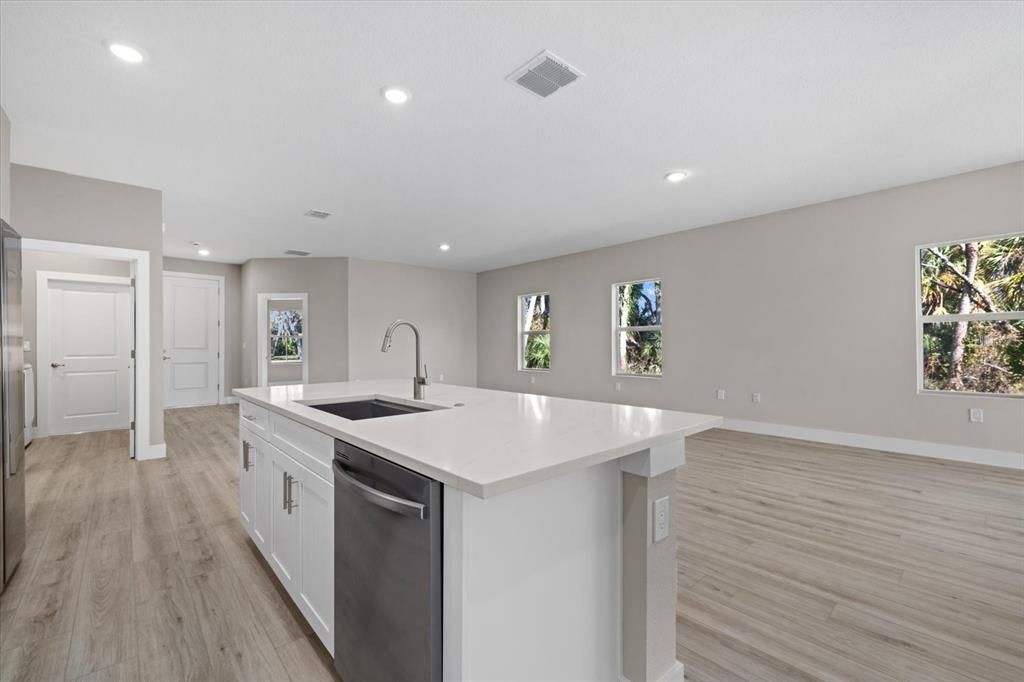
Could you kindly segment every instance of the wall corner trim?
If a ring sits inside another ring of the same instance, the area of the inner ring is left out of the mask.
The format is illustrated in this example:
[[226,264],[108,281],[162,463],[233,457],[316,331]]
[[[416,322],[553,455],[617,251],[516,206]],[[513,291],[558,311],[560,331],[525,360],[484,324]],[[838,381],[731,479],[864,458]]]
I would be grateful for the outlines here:
[[725,418],[722,428],[734,431],[773,436],[901,454],[1024,470],[1024,453],[935,443],[924,441],[818,429],[782,424]]

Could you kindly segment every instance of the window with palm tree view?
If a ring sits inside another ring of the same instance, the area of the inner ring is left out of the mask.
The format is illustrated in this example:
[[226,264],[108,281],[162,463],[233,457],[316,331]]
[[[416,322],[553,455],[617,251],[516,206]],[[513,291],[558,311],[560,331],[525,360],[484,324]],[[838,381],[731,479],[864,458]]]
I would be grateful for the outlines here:
[[918,248],[919,263],[921,319],[918,329],[923,364],[921,389],[932,391],[964,392],[1024,396],[1024,233],[998,238]]
[[271,362],[301,362],[303,351],[303,319],[301,310],[293,310],[281,309],[269,311]]
[[518,296],[519,344],[519,370],[550,370],[551,364],[550,293],[536,293]]
[[613,297],[615,321],[614,334],[614,374],[619,375],[660,376],[662,372],[662,293],[660,280],[644,280],[617,284],[613,288]]

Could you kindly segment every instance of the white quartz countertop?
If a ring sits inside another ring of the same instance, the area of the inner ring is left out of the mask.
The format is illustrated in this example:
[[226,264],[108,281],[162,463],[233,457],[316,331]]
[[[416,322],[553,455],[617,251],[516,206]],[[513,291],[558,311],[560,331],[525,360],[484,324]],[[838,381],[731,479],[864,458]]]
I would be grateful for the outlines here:
[[[426,386],[426,400],[412,401],[412,379],[362,381],[234,389],[236,396],[471,494],[485,498],[673,441],[721,425],[722,417],[708,415],[441,384]],[[313,408],[303,403],[331,403],[374,398],[441,409],[391,417],[352,421]]]

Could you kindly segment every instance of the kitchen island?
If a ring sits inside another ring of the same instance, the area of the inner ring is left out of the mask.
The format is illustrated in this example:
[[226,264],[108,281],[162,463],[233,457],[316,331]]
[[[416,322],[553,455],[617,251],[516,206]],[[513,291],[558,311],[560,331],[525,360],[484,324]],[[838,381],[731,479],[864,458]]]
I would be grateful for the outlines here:
[[[407,379],[235,389],[240,401],[240,504],[242,523],[329,652],[336,651],[336,627],[348,614],[335,613],[334,580],[344,585],[346,564],[335,565],[334,455],[337,441],[439,482],[443,491],[440,525],[441,636],[438,648],[444,680],[456,682],[479,680],[682,680],[682,667],[675,656],[676,550],[671,504],[676,469],[685,461],[684,437],[720,425],[720,417],[439,384],[427,387],[425,399],[415,402]],[[317,409],[328,404],[382,401],[426,411],[354,420]]]

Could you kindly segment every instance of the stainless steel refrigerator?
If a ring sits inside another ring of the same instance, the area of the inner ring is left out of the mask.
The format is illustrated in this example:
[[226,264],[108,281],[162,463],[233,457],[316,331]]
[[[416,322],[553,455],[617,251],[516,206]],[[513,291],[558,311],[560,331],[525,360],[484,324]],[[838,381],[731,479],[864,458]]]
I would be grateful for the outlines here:
[[5,222],[0,220],[2,231],[2,248],[0,252],[0,301],[2,308],[0,315],[0,367],[2,374],[0,385],[0,411],[2,415],[2,484],[0,494],[0,591],[9,581],[20,561],[25,548],[26,536],[25,507],[25,480],[23,468],[25,423],[24,414],[24,373],[22,306],[22,268],[21,237]]

